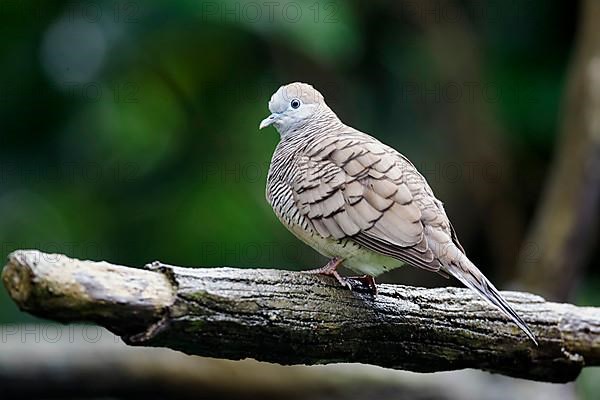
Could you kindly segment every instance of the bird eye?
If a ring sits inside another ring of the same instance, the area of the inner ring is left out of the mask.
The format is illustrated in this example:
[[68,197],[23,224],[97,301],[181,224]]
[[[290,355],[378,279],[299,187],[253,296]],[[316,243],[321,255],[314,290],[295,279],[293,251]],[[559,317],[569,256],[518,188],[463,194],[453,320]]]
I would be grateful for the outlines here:
[[301,104],[300,100],[296,99],[293,99],[290,103],[291,107],[294,109],[295,109],[299,108]]

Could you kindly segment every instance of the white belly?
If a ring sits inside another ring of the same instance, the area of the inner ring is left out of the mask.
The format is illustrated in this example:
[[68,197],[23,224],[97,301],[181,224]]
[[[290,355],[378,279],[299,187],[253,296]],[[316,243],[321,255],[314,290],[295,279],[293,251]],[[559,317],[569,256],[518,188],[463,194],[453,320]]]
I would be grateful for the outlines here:
[[367,274],[375,277],[383,273],[399,267],[403,265],[401,261],[373,252],[354,242],[351,239],[338,241],[330,238],[323,238],[315,232],[309,232],[294,224],[293,226],[287,226],[294,235],[326,257],[330,258],[337,257],[343,259],[343,265],[359,274]]

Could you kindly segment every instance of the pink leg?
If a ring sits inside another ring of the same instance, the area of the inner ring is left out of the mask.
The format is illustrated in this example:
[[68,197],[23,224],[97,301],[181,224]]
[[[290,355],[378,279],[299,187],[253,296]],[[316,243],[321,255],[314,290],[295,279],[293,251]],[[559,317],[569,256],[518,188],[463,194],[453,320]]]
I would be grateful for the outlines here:
[[351,290],[352,288],[350,284],[337,272],[337,268],[341,265],[343,260],[341,258],[335,257],[329,261],[326,265],[320,268],[304,271],[301,273],[312,274],[317,274],[335,277],[338,282],[343,286]]

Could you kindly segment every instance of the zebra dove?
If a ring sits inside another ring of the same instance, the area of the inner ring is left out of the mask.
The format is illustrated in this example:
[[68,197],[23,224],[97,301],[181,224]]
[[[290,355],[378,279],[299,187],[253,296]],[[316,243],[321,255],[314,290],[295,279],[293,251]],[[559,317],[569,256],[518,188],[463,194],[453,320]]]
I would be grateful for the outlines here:
[[335,268],[342,265],[365,276],[358,278],[375,292],[374,277],[405,264],[416,266],[445,276],[452,275],[501,311],[518,326],[537,344],[533,334],[525,323],[493,285],[467,257],[445,212],[442,202],[436,198],[426,180],[405,156],[374,138],[343,123],[324,101],[323,96],[310,85],[303,83],[292,83],[281,87],[273,94],[268,105],[272,114],[261,122],[259,129],[273,125],[280,134],[280,141],[273,155],[268,175],[266,195],[278,218],[295,236],[331,260],[324,267],[306,272],[334,276],[342,285],[352,288],[347,279],[340,276]]

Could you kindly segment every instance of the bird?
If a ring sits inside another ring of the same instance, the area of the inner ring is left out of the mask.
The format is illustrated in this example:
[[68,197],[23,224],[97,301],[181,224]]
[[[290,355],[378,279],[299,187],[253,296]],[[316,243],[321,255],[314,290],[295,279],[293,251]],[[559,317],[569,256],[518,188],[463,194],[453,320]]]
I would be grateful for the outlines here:
[[[304,272],[333,276],[343,286],[352,289],[351,279],[357,280],[376,295],[375,277],[406,264],[437,273],[447,278],[453,276],[507,316],[537,345],[536,338],[528,326],[493,285],[467,256],[447,215],[442,202],[436,198],[429,184],[407,157],[368,134],[346,125],[326,103],[322,94],[308,83],[294,82],[280,87],[272,96],[268,104],[270,115],[259,123],[259,130],[273,125],[281,137],[272,157],[267,178],[266,197],[280,222],[299,239],[329,259],[325,266]],[[361,275],[345,279],[336,271],[341,265]]]

